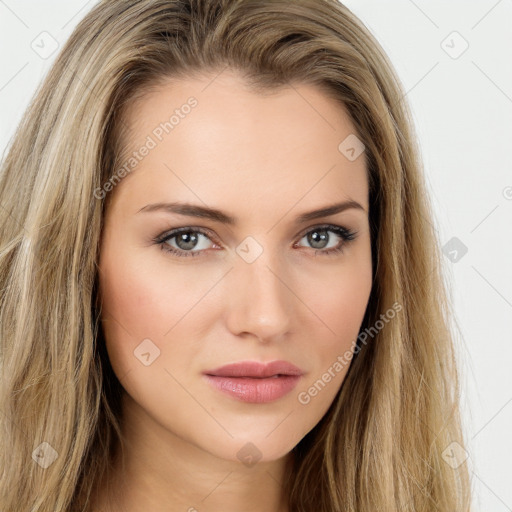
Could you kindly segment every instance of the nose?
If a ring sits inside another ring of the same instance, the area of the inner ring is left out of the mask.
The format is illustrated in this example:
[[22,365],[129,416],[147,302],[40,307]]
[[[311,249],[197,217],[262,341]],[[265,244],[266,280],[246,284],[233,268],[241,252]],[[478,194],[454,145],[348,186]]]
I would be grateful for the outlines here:
[[239,336],[243,335],[247,336],[251,335],[262,342],[279,341],[290,329],[295,297],[293,293],[289,288],[282,266],[278,265],[276,261],[267,257],[265,251],[255,261],[249,263],[238,257],[235,262],[235,267],[229,274],[228,295],[226,302],[228,306],[227,317],[227,325],[231,332]]

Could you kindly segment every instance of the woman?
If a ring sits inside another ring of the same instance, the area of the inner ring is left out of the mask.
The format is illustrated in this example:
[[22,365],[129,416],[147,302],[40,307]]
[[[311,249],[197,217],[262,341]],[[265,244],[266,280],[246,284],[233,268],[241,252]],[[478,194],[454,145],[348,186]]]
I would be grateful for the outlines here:
[[452,461],[463,449],[449,308],[442,279],[438,247],[411,122],[402,87],[381,47],[357,18],[336,0],[153,0],[101,1],[79,24],[53,66],[18,128],[0,174],[0,203],[4,212],[0,227],[2,474],[0,496],[3,510],[86,511],[184,510],[323,511],[470,510],[470,492],[466,464]]

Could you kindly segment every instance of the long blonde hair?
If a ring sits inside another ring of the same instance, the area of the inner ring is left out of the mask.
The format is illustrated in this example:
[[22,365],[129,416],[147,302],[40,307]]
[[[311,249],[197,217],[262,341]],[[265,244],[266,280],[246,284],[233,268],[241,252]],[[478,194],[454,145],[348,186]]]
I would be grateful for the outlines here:
[[[361,330],[372,327],[397,302],[402,310],[356,354],[343,384],[328,412],[294,449],[294,472],[286,487],[291,512],[466,511],[470,509],[470,483],[466,463],[455,468],[445,462],[443,452],[454,442],[464,446],[460,423],[458,384],[450,320],[452,313],[441,270],[441,258],[412,123],[403,88],[381,46],[350,10],[335,0],[103,0],[78,25],[57,58],[22,119],[0,170],[0,348],[2,383],[0,394],[0,508],[7,511],[89,511],[93,484],[107,477],[115,444],[121,440],[119,401],[121,386],[109,364],[99,320],[97,285],[98,251],[106,202],[95,193],[113,174],[120,160],[124,108],[164,79],[232,68],[240,71],[256,93],[295,83],[314,84],[346,106],[365,149],[370,187],[370,217],[375,281]],[[37,464],[39,450],[51,464]]]

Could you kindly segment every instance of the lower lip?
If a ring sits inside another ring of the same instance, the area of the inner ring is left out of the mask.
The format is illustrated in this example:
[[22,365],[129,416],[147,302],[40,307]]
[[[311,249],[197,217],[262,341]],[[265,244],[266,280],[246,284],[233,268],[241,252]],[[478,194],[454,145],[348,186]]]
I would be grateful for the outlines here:
[[302,376],[286,375],[276,377],[262,378],[234,377],[223,377],[219,376],[205,375],[209,383],[219,390],[243,402],[258,403],[264,403],[277,400],[290,392],[297,384]]

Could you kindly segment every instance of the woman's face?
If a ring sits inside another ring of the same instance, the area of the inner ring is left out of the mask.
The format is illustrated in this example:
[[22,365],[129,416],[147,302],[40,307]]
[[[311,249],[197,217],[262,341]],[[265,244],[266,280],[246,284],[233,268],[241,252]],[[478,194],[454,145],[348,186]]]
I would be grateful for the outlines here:
[[[123,122],[130,130],[126,140],[126,176],[103,187],[113,197],[105,218],[99,266],[103,329],[112,366],[127,394],[126,403],[140,427],[170,442],[184,442],[217,457],[249,464],[277,459],[289,452],[318,423],[333,401],[343,381],[373,285],[368,210],[368,189],[364,152],[360,155],[354,128],[344,108],[312,86],[297,85],[266,96],[249,92],[238,76],[226,71],[218,77],[170,82],[131,106]],[[243,362],[269,363],[279,361],[289,363],[267,367],[268,377],[254,364],[215,372],[222,366]],[[353,200],[346,209],[312,216],[312,212]]]

